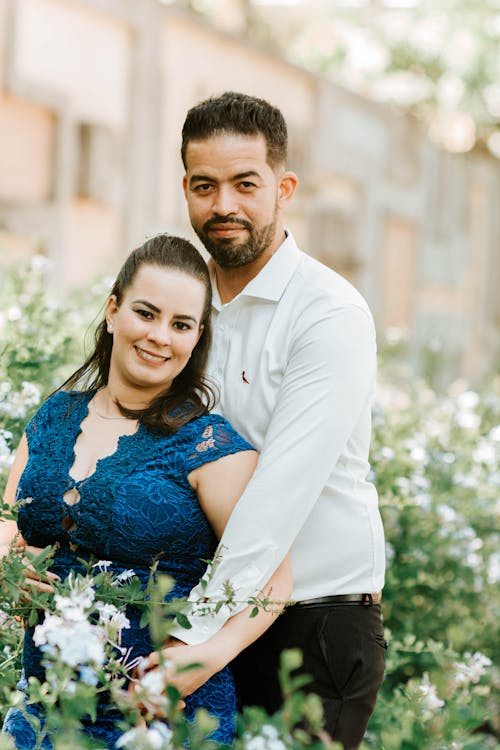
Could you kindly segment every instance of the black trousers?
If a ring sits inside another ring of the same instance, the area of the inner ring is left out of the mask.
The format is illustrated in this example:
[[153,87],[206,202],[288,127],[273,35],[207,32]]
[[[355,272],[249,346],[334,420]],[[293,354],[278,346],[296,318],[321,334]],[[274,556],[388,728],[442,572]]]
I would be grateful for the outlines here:
[[322,699],[326,732],[335,740],[343,743],[345,750],[354,750],[361,742],[370,716],[375,706],[376,697],[384,676],[386,642],[384,638],[380,605],[365,606],[357,603],[289,607],[259,640],[240,654],[232,664],[240,707],[254,705],[263,706],[270,715],[279,709],[282,701],[278,675],[280,654],[284,649],[299,648],[303,655],[303,665],[295,674],[309,674],[313,680],[302,689],[316,694]]

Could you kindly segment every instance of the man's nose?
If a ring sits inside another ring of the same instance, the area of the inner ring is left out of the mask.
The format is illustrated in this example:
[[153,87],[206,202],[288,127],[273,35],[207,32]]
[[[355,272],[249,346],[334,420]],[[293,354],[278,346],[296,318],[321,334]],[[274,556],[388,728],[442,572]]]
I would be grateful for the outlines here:
[[222,186],[217,191],[213,206],[213,210],[214,214],[218,214],[220,216],[226,216],[234,214],[237,214],[239,205],[238,204],[237,196],[234,190],[229,186]]

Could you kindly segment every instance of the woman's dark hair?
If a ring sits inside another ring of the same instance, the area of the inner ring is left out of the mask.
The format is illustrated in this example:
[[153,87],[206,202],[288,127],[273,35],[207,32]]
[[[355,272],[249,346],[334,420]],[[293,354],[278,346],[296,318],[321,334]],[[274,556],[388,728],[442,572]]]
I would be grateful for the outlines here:
[[[216,401],[214,386],[205,378],[205,371],[212,337],[211,320],[212,293],[208,267],[200,254],[190,242],[182,238],[166,234],[160,234],[148,240],[129,255],[119,272],[110,293],[115,296],[118,307],[122,302],[125,291],[131,286],[139,269],[144,265],[180,271],[202,282],[205,288],[205,301],[201,322],[203,330],[186,366],[177,376],[167,390],[159,394],[146,409],[130,410],[116,402],[122,414],[128,417],[138,419],[151,430],[171,434],[194,418],[208,413]],[[94,350],[84,363],[64,382],[60,389],[70,389],[78,386],[85,391],[102,388],[108,383],[113,337],[107,330],[106,320],[102,319],[96,330]]]
[[265,100],[241,93],[229,91],[220,96],[209,98],[197,104],[188,111],[182,130],[181,158],[186,168],[186,150],[190,140],[205,140],[211,137],[226,133],[233,133],[239,135],[261,135],[265,138],[267,162],[272,169],[285,165],[287,157],[287,127],[282,112]]

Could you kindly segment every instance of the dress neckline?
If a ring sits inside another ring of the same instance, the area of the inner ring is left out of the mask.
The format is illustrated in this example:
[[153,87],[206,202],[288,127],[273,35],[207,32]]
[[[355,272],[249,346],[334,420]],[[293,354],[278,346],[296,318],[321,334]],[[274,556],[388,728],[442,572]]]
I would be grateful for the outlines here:
[[136,430],[132,433],[126,433],[119,436],[115,448],[112,452],[97,459],[93,471],[88,475],[80,479],[76,479],[71,473],[77,459],[76,450],[76,445],[80,436],[83,432],[82,425],[84,421],[88,418],[90,411],[90,403],[96,394],[98,389],[94,388],[86,392],[81,392],[81,405],[78,411],[78,416],[75,420],[75,429],[72,444],[68,453],[69,464],[67,466],[67,474],[70,484],[70,488],[74,488],[78,489],[81,485],[92,479],[102,465],[109,459],[115,459],[120,454],[124,443],[133,438],[144,428],[141,422],[138,421]]

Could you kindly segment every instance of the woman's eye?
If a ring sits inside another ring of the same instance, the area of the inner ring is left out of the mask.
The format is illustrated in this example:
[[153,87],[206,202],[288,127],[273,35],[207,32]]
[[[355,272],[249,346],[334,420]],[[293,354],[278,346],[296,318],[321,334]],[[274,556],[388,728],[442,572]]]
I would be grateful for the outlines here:
[[183,331],[191,329],[190,328],[190,326],[184,322],[180,321],[176,321],[174,324],[178,331],[179,330]]
[[151,311],[142,309],[137,309],[135,312],[141,317],[142,317],[149,320],[152,319],[153,315]]

